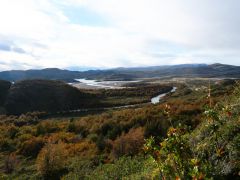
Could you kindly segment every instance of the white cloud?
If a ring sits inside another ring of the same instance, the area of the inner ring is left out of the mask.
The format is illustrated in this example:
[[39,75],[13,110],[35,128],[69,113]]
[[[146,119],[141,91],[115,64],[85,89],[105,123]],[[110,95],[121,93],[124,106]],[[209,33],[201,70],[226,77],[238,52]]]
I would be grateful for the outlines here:
[[[97,67],[136,66],[184,63],[211,63],[215,61],[226,63],[240,64],[237,60],[240,54],[238,51],[240,44],[240,38],[238,34],[240,27],[240,16],[237,9],[240,4],[237,0],[190,0],[171,0],[167,1],[163,0],[64,0],[43,0],[39,1],[31,0],[0,0],[0,42],[12,41],[15,46],[20,48],[27,53],[7,52],[0,51],[0,69],[6,69],[17,68],[12,64],[24,64],[20,68],[43,67],[58,67],[62,68],[72,66],[92,66]],[[94,12],[107,21],[109,25],[95,26],[90,26],[79,24],[74,24],[69,16],[67,17],[62,7],[75,8],[80,7],[79,15],[81,16],[81,7]]]

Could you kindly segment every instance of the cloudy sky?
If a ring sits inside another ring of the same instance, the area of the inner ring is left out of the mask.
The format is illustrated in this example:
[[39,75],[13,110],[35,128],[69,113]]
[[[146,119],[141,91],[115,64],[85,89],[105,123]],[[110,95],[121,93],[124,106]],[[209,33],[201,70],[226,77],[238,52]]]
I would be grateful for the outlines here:
[[85,67],[98,67],[103,68],[125,66],[145,66],[175,64],[192,63],[223,63],[240,65],[240,15],[239,11],[240,7],[240,0],[0,0],[0,70],[17,69],[43,68],[48,67],[68,68]]

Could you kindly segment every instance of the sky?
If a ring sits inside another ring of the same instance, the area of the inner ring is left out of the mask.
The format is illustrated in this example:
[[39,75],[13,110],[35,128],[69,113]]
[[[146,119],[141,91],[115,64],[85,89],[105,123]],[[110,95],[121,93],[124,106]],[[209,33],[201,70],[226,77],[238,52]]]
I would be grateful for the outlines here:
[[208,63],[206,64],[219,63],[240,65],[240,34],[240,15],[239,11],[240,5],[240,0],[0,0],[0,71],[15,69],[38,69],[52,67],[67,69],[94,68],[130,67],[198,63]]

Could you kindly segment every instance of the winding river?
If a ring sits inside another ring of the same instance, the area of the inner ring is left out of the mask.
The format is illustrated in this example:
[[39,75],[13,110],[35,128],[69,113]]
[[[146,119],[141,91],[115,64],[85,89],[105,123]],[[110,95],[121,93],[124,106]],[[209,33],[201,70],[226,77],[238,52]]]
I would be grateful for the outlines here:
[[[111,107],[93,108],[79,109],[64,111],[57,112],[55,115],[71,114],[74,113],[94,111],[105,110],[109,110],[125,108],[132,108],[137,107],[142,105],[153,104],[157,104],[167,95],[176,91],[177,89],[177,87],[172,87],[172,90],[166,93],[159,94],[158,96],[151,98],[149,102],[145,103],[136,104],[119,106]],[[104,81],[106,82],[98,82],[94,80],[78,79],[79,82],[83,84],[85,84],[89,86],[92,86],[104,88],[114,88],[119,87],[119,84],[116,82],[110,82]],[[53,115],[54,117],[54,114],[49,114],[50,116]],[[123,81],[119,81],[122,83],[123,83]]]
[[175,92],[177,89],[177,87],[173,87],[171,91],[167,93],[164,93],[152,98],[151,101],[152,104],[156,104],[159,103],[162,98],[164,98],[167,94]]
[[161,94],[155,97],[151,98],[151,101],[147,103],[136,104],[128,105],[119,106],[111,107],[94,108],[79,109],[64,111],[58,112],[54,114],[49,114],[48,117],[56,117],[60,115],[62,115],[60,116],[69,114],[78,113],[94,111],[109,110],[125,108],[129,108],[140,107],[142,105],[152,104],[156,104],[160,102],[164,97],[170,93],[172,93],[176,91],[177,89],[177,87],[173,87],[172,90],[166,93]]
[[[79,79],[74,79],[78,81],[79,81],[78,85],[79,83],[87,85],[87,87],[102,88],[111,89],[113,89],[124,88],[120,86],[122,85],[131,82],[140,82],[138,81],[99,81],[95,80]],[[160,102],[160,100],[166,96],[167,94],[172,93],[176,91],[177,87],[173,87],[171,91],[166,93],[161,94],[155,97],[151,98],[151,102],[152,104],[156,104]]]
[[[80,88],[84,88],[84,86],[86,86],[92,88],[99,88],[112,89],[125,88],[121,85],[131,82],[140,82],[138,81],[99,81],[95,80],[81,79],[74,79],[80,83],[73,83],[71,84],[73,85],[75,84],[75,86],[80,85],[78,86],[84,85]],[[166,93],[159,94],[158,96],[151,98],[151,101],[149,101],[153,104],[156,104],[160,102],[160,100],[164,98],[167,94],[175,92],[177,89],[177,87],[173,87],[172,90]],[[128,105],[124,106],[120,106],[122,107],[126,107],[135,106],[133,105]],[[117,107],[112,107],[115,108],[119,108]],[[137,105],[139,105],[138,103]]]

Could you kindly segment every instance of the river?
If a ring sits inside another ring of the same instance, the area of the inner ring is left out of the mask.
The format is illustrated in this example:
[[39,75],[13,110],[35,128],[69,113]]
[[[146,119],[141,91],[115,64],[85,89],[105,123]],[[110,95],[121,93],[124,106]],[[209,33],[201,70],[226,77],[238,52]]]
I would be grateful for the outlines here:
[[[65,111],[57,112],[55,115],[59,116],[60,115],[78,113],[94,111],[111,110],[115,109],[128,108],[141,107],[142,105],[146,105],[151,103],[152,104],[156,104],[160,102],[160,100],[162,100],[167,94],[175,92],[177,89],[177,87],[173,87],[172,90],[166,93],[161,94],[155,97],[151,98],[151,101],[147,103],[136,104],[128,105],[119,106],[111,107],[94,108],[78,109]],[[50,114],[50,116],[55,116],[53,115],[55,114]]]
[[124,85],[128,83],[140,82],[138,81],[99,81],[95,80],[81,79],[74,79],[79,82],[73,83],[70,84],[76,87],[82,89],[80,88],[93,89],[118,89],[125,88]]
[[151,101],[152,104],[156,104],[160,102],[160,100],[168,94],[171,93],[175,92],[177,89],[177,87],[173,87],[171,91],[167,93],[164,93],[152,98]]
[[[121,86],[123,85],[123,84],[135,82],[140,82],[138,81],[99,81],[95,80],[79,79],[74,79],[76,80],[80,82],[81,83],[77,83],[79,86],[84,85],[88,87],[97,88],[112,89],[125,88]],[[161,99],[165,97],[168,93],[172,93],[176,91],[177,87],[173,87],[171,91],[167,93],[164,93],[152,98],[151,101],[152,104],[156,104],[160,102]]]

